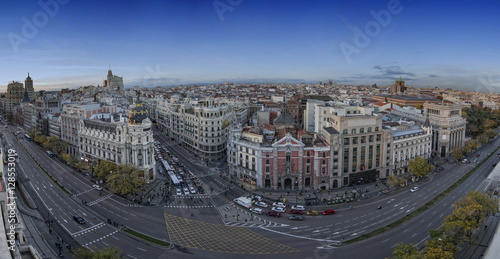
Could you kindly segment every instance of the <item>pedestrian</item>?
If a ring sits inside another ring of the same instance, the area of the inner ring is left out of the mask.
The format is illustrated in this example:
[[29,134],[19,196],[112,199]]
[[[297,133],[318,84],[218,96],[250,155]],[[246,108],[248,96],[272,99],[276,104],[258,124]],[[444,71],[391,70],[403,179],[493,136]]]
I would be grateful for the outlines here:
[[486,224],[484,227],[485,231],[488,227]]

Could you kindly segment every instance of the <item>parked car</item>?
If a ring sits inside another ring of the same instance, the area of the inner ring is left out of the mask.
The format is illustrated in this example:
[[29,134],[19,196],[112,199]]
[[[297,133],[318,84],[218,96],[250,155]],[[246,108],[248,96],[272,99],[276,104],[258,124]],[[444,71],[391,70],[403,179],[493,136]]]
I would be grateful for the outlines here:
[[273,205],[273,207],[281,207],[285,208],[287,206],[282,202],[274,202]]
[[300,210],[291,209],[289,212],[291,214],[293,214],[302,215],[304,212]]
[[249,210],[252,211],[254,213],[259,214],[259,215],[263,213],[263,209],[254,207]]
[[285,213],[286,209],[285,211],[285,208],[281,207],[273,207],[272,210],[273,211],[281,213]]
[[230,206],[226,206],[224,209],[227,211],[231,210],[231,207]]
[[264,202],[260,201],[258,202],[256,202],[255,205],[260,207],[264,207],[264,208],[268,207],[268,204]]
[[176,194],[177,196],[181,196],[182,194],[182,193],[180,189],[176,189]]
[[269,216],[280,217],[281,215],[282,214],[274,211],[270,211],[266,214]]
[[419,190],[419,187],[413,187],[411,190],[411,192],[415,192]]
[[302,221],[305,219],[301,216],[289,216],[289,220],[295,220]]
[[295,205],[291,207],[293,208],[291,209],[305,211],[306,207],[305,209],[305,206],[301,205]]
[[84,224],[86,222],[82,217],[78,215],[74,215],[73,218],[73,219],[79,223],[80,224]]
[[496,163],[493,163],[492,166],[495,167],[496,165]]
[[477,154],[476,157],[479,157],[480,155],[481,154]]
[[99,190],[103,190],[101,189],[103,188],[98,185],[93,185],[93,189],[94,187],[95,189],[101,191]]
[[328,210],[326,210],[321,213],[324,215],[330,215],[335,214],[335,211],[332,209]]
[[320,214],[316,211],[307,211],[306,215],[307,214],[308,215],[315,216]]

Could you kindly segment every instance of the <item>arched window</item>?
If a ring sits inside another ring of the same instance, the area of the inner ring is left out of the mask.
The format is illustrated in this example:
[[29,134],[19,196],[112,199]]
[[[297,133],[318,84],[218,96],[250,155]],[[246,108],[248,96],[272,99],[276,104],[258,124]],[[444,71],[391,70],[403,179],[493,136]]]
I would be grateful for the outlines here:
[[368,127],[367,132],[371,132],[372,130],[372,128],[370,127]]
[[375,131],[379,131],[379,127],[375,127]]
[[360,133],[364,133],[364,128],[360,128]]
[[351,134],[356,134],[356,129],[352,129],[351,132]]
[[347,134],[348,132],[346,128],[343,132],[343,134]]

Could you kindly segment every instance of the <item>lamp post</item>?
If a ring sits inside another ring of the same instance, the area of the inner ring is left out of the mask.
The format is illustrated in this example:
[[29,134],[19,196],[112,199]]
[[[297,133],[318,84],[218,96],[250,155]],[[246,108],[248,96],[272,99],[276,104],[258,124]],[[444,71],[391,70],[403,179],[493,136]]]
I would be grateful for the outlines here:
[[297,207],[298,203],[298,183],[296,180],[295,184],[296,190],[296,204],[295,204]]

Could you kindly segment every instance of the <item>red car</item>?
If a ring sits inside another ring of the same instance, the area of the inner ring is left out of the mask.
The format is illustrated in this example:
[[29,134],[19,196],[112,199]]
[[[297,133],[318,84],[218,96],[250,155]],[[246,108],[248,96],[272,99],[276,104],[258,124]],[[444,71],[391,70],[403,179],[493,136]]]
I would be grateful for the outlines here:
[[292,210],[289,211],[290,213],[291,214],[303,215],[303,211],[299,210],[290,209]]
[[481,154],[477,154],[476,157],[479,157],[480,155]]
[[269,216],[280,217],[281,215],[282,214],[274,211],[270,211],[266,214]]
[[323,211],[323,213],[321,214],[326,215],[330,215],[335,214],[335,212],[332,208],[331,210],[327,210]]

